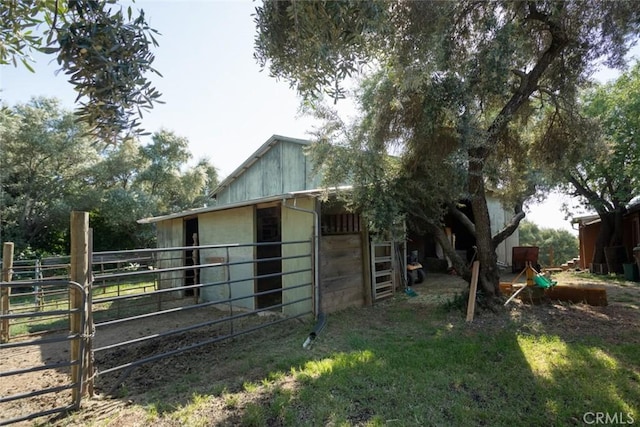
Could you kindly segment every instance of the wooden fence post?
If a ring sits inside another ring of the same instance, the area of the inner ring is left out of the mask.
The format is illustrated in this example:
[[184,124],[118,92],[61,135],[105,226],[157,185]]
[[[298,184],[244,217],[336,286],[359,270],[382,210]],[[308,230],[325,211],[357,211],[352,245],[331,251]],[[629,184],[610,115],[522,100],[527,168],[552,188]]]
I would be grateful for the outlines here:
[[469,291],[469,297],[468,301],[466,321],[468,322],[472,322],[474,317],[476,296],[478,280],[479,272],[479,261],[473,261],[472,270],[472,276]]
[[[10,282],[12,278],[14,249],[14,243],[10,242],[6,242],[3,246],[3,261],[1,282]],[[7,287],[0,289],[0,312],[4,315],[9,314],[10,306],[10,298],[11,288]],[[0,343],[4,343],[8,342],[10,338],[9,331],[9,319],[3,319],[0,323]]]
[[[81,335],[80,339],[71,340],[71,360],[77,362],[72,368],[72,382],[76,384],[81,383],[82,387],[73,387],[73,400],[79,406],[82,397],[85,392],[88,375],[84,361],[83,342],[87,333],[85,324],[83,328],[82,321],[83,313],[87,313],[86,301],[81,292],[74,287],[70,289],[70,309],[79,310],[70,316],[70,334],[75,335]],[[89,216],[87,212],[79,212],[73,211],[71,215],[71,224],[70,235],[71,243],[70,266],[70,280],[79,284],[87,291],[90,273],[89,252]]]
[[85,364],[86,370],[85,384],[87,393],[92,397],[94,396],[94,357],[92,349],[95,330],[93,319],[92,303],[93,285],[93,274],[92,270],[93,262],[93,229],[89,228],[88,262],[88,275],[86,299],[87,310],[86,311],[86,323],[87,339],[85,343],[85,350],[86,360]]

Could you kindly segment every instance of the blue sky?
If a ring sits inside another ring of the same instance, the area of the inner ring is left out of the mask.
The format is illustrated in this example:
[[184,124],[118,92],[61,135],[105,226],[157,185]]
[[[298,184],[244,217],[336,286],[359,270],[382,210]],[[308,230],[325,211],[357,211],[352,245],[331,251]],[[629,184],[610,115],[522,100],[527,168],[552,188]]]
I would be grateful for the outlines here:
[[[155,132],[163,127],[189,139],[194,161],[207,156],[218,169],[222,178],[229,174],[273,134],[305,138],[315,122],[311,118],[298,116],[299,99],[286,82],[269,77],[268,71],[261,71],[253,56],[255,30],[252,15],[257,3],[249,0],[205,1],[176,0],[166,1],[138,0],[132,7],[144,9],[150,25],[162,34],[158,39],[160,46],[154,50],[156,57],[154,65],[164,77],[151,77],[166,104],[158,105],[143,117],[143,125],[147,131]],[[4,66],[0,68],[0,100],[9,105],[27,101],[33,96],[48,96],[60,98],[66,108],[73,109],[75,94],[62,73],[55,75],[58,63],[43,55],[34,55],[36,73],[31,73],[22,67]],[[558,209],[559,201],[551,197],[549,203],[533,206],[527,217],[540,225],[547,227],[571,229]]]
[[[139,1],[132,7],[143,8],[150,24],[162,34],[157,38],[160,46],[154,50],[156,57],[154,65],[164,77],[152,76],[153,83],[163,95],[162,99],[166,104],[159,104],[143,117],[143,125],[147,131],[154,132],[163,127],[189,139],[193,158],[208,157],[219,170],[223,177],[231,172],[274,133],[303,139],[312,122],[310,118],[297,117],[299,101],[286,82],[278,82],[260,69],[253,57],[254,26],[252,16],[256,3],[249,1]],[[2,68],[0,76],[0,98],[9,105],[27,101],[34,95],[54,96],[61,99],[65,107],[72,109],[75,94],[62,72],[56,76],[57,63],[44,55],[34,55],[36,72],[32,74],[22,67],[7,66]]]

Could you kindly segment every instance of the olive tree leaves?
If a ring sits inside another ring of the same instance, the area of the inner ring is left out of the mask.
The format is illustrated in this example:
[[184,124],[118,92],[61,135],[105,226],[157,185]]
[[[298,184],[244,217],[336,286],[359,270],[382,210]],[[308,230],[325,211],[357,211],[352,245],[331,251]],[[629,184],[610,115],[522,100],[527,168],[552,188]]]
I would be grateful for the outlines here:
[[0,8],[0,64],[22,62],[27,69],[34,71],[29,62],[29,53],[34,50],[57,56],[58,63],[77,93],[78,108],[76,112],[78,118],[89,126],[89,132],[104,142],[113,143],[133,134],[141,134],[140,120],[143,112],[152,109],[155,103],[161,103],[160,94],[147,77],[148,73],[161,74],[151,66],[155,57],[150,48],[159,46],[154,36],[158,32],[149,26],[141,9],[135,17],[130,6],[125,12],[116,0],[55,0],[35,1],[5,1]]

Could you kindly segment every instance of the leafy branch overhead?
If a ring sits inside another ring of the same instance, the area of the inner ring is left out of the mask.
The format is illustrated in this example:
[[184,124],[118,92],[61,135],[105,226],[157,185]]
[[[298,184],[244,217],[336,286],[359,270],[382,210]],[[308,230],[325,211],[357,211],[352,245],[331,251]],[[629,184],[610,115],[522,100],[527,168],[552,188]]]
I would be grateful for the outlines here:
[[[473,217],[473,235],[481,268],[479,280],[481,289],[488,295],[499,295],[496,245],[514,232],[524,215],[523,204],[546,188],[544,169],[550,166],[535,155],[548,135],[545,124],[561,124],[563,129],[549,128],[560,136],[567,126],[557,121],[535,121],[549,104],[557,111],[564,108],[577,109],[577,95],[600,64],[621,68],[627,51],[640,36],[640,3],[636,1],[534,1],[496,0],[423,1],[353,0],[335,1],[265,0],[256,9],[255,59],[275,77],[286,80],[304,97],[305,103],[318,111],[318,100],[324,93],[337,101],[346,95],[344,87],[354,78],[360,78],[357,99],[360,116],[352,123],[341,127],[329,120],[320,132],[332,143],[338,134],[341,151],[351,147],[350,157],[357,160],[360,152],[369,154],[369,162],[351,161],[340,176],[356,176],[352,181],[367,189],[373,171],[378,195],[384,190],[391,196],[372,199],[385,211],[397,209],[429,224],[437,238],[443,212],[430,206],[453,206],[465,199]],[[488,194],[498,195],[514,215],[506,224],[492,224],[487,201]],[[388,151],[400,154],[402,167],[396,173],[382,164]],[[466,268],[453,249],[443,238],[441,244],[459,272]],[[576,142],[565,138],[560,147]]]
[[155,58],[150,48],[159,45],[153,35],[158,32],[149,26],[142,9],[135,17],[130,6],[125,10],[114,0],[76,0],[2,2],[0,9],[0,64],[21,63],[32,72],[29,54],[34,50],[57,56],[58,63],[77,93],[77,116],[90,127],[88,132],[111,144],[129,135],[141,133],[140,122],[144,111],[152,109],[155,103],[161,103],[160,94],[147,77],[148,73],[161,74],[151,66]]

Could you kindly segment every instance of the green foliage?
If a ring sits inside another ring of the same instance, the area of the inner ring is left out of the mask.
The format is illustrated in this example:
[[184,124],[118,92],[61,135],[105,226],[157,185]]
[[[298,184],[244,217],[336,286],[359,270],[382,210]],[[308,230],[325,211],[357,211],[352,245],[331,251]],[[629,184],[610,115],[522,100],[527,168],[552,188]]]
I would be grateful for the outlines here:
[[2,149],[3,154],[0,158],[1,180],[3,197],[0,201],[2,213],[2,233],[4,241],[14,241],[18,247],[28,246],[54,253],[66,253],[65,241],[68,231],[69,213],[79,192],[87,190],[84,178],[98,161],[98,152],[87,138],[82,136],[84,128],[75,121],[72,113],[61,110],[56,100],[37,98],[26,104],[17,105],[13,110],[3,109],[0,114]]
[[[578,238],[566,230],[546,228],[541,228],[534,223],[527,221],[522,221],[519,228],[520,246],[535,246],[539,247],[539,255],[538,262],[544,267],[549,267],[558,266],[579,256],[579,243]],[[550,259],[553,254],[553,260]]]
[[630,202],[632,198],[640,193],[640,137],[637,131],[640,125],[640,61],[631,70],[622,74],[615,82],[596,86],[584,95],[584,112],[587,117],[598,120],[601,128],[600,136],[579,165],[570,171],[577,184],[575,189],[587,202],[593,208],[599,211],[612,211]]
[[[629,204],[640,192],[640,140],[637,130],[640,123],[640,63],[636,63],[633,68],[619,77],[616,81],[601,85],[594,85],[582,94],[579,111],[569,114],[546,115],[545,121],[570,122],[561,133],[558,128],[548,139],[544,152],[554,153],[553,147],[569,148],[568,152],[553,155],[548,158],[556,172],[555,177],[565,191],[572,193],[582,206],[597,212],[602,223],[596,243],[593,262],[605,262],[604,247],[621,245],[624,238],[622,218]],[[577,141],[567,145],[565,141]]]
[[126,135],[140,132],[138,118],[142,116],[142,110],[151,109],[161,96],[146,77],[149,72],[159,74],[151,65],[155,59],[149,48],[158,44],[152,34],[158,33],[148,25],[142,9],[135,18],[130,6],[125,13],[115,0],[102,0],[34,1],[3,1],[0,10],[0,63],[17,65],[18,60],[31,71],[29,53],[34,50],[57,56],[57,61],[78,94],[77,101],[81,102],[77,114],[89,127],[90,132],[104,141],[113,142]]
[[361,72],[365,65],[376,57],[383,47],[374,36],[387,29],[388,3],[379,0],[362,2],[344,1],[267,1],[257,8],[255,20],[257,29],[255,57],[264,68],[268,63],[273,76],[286,76],[303,96],[311,97],[315,94],[325,92],[335,99],[345,98],[345,91],[341,84],[344,79]]
[[217,170],[204,158],[192,167],[187,164],[192,159],[187,149],[188,141],[166,130],[154,134],[151,144],[143,146],[138,140],[130,138],[117,145],[110,145],[103,149],[85,136],[86,127],[75,120],[72,113],[61,109],[57,100],[38,98],[26,104],[21,104],[0,110],[0,140],[3,144],[0,159],[1,186],[0,209],[0,229],[2,241],[14,241],[17,251],[29,247],[40,253],[68,253],[68,234],[70,211],[75,210],[90,211],[90,222],[94,232],[94,250],[130,249],[152,245],[155,237],[151,226],[138,224],[137,220],[145,217],[205,206],[211,202],[210,191],[218,184]]
[[188,149],[188,140],[168,130],[161,130],[152,135],[152,142],[140,148],[140,154],[145,163],[145,167],[138,174],[135,181],[135,185],[150,196],[157,206],[158,212],[175,212],[190,208],[211,204],[210,192],[216,187],[218,180],[217,172],[207,159],[202,159],[193,167],[186,169],[185,164],[191,160],[191,155]]
[[[355,184],[354,203],[365,211],[374,211],[373,218],[389,219],[396,212],[409,212],[435,228],[441,222],[443,201],[454,207],[458,199],[470,199],[475,223],[474,230],[482,269],[480,281],[483,288],[497,293],[495,247],[518,227],[524,201],[550,187],[541,177],[546,164],[541,156],[533,155],[552,129],[559,135],[566,125],[558,120],[547,123],[536,119],[537,112],[549,106],[554,113],[574,105],[578,90],[602,58],[610,65],[620,66],[632,40],[639,36],[640,3],[629,1],[588,3],[581,1],[518,2],[434,1],[393,2],[379,1],[308,2],[266,0],[256,11],[256,59],[276,77],[285,79],[300,92],[309,107],[319,109],[317,97],[324,92],[336,101],[346,94],[344,86],[351,75],[361,77],[359,99],[362,114],[348,126],[332,118],[316,137],[322,144],[337,143],[334,151],[320,147],[320,160],[340,159],[325,166],[332,182],[348,177]],[[490,185],[493,193],[515,208],[515,218],[498,234],[492,237],[485,187]],[[399,153],[401,167],[387,167],[386,160],[389,152]]]

